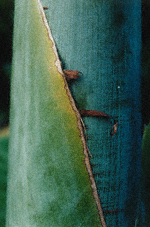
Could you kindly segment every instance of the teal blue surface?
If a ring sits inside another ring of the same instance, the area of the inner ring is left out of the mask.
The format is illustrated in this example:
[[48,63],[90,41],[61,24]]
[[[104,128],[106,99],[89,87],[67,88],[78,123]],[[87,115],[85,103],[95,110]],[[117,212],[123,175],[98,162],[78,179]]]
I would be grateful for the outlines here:
[[93,0],[81,1],[55,0],[42,0],[43,6],[49,7],[45,12],[61,59],[63,68],[68,69],[81,71],[83,74],[80,79],[70,85],[70,87],[78,108],[83,109],[99,110],[111,115],[117,120],[122,122],[118,126],[117,133],[111,138],[110,133],[113,122],[109,120],[87,117],[83,119],[87,127],[88,141],[88,146],[93,156],[91,163],[103,209],[105,213],[107,225],[113,227],[128,227],[135,226],[139,221],[137,217],[139,206],[139,184],[141,148],[141,0],[126,0],[122,1],[118,0],[101,1]]

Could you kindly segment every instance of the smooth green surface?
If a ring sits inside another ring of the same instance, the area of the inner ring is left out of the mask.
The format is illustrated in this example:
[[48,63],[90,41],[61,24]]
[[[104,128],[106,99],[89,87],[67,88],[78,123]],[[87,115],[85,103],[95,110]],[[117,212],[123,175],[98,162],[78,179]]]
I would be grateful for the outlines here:
[[20,1],[16,0],[15,5],[14,40],[13,53],[13,69],[11,85],[10,135],[9,165],[7,202],[7,227],[27,227],[31,226],[56,227],[78,226],[94,227],[101,226],[98,213],[95,202],[93,198],[89,177],[84,163],[83,146],[81,141],[80,132],[78,128],[76,115],[72,108],[64,86],[64,82],[62,76],[58,73],[57,68],[54,63],[56,59],[52,47],[52,42],[50,41],[40,13],[38,5],[36,0],[29,1],[25,0]]
[[5,226],[6,209],[6,194],[7,178],[7,164],[8,148],[8,136],[1,137],[0,135],[0,226],[3,227]]

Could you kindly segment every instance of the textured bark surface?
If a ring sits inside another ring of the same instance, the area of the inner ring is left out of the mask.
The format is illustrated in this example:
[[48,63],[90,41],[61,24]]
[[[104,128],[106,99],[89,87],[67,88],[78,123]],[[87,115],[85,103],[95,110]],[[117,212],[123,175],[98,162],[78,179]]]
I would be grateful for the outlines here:
[[[127,227],[134,226],[139,220],[137,215],[139,207],[139,184],[141,148],[141,0],[132,0],[118,1],[112,0],[108,1],[102,0],[98,1],[84,0],[77,1],[59,0],[42,0],[42,4],[48,7],[45,13],[51,28],[54,39],[56,43],[63,68],[80,71],[84,74],[70,86],[71,90],[76,102],[78,109],[92,110],[96,110],[104,112],[121,122],[116,133],[113,137],[110,136],[111,120],[91,117],[86,117],[83,119],[87,128],[88,142],[89,149],[92,155],[91,162],[99,194],[102,201],[102,206],[105,213],[106,221],[108,226],[115,226]],[[116,209],[119,212],[108,212]]]

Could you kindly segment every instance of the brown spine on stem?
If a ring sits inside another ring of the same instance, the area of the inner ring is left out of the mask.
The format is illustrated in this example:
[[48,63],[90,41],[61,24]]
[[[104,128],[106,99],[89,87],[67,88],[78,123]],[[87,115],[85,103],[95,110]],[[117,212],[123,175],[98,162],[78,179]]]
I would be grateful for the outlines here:
[[79,110],[79,111],[81,115],[81,117],[103,117],[107,118],[112,119],[114,120],[114,124],[112,128],[111,127],[110,135],[112,136],[116,134],[117,130],[118,123],[119,123],[121,122],[116,122],[116,120],[111,116],[103,112],[95,110]]
[[67,70],[63,70],[64,73],[67,81],[69,81],[73,79],[77,79],[81,77],[77,75],[79,74],[83,74],[79,71]]
[[103,112],[95,110],[79,110],[79,111],[81,115],[81,116],[86,117],[92,116],[91,117],[93,116],[94,117],[104,117],[108,118],[113,119],[113,117]]

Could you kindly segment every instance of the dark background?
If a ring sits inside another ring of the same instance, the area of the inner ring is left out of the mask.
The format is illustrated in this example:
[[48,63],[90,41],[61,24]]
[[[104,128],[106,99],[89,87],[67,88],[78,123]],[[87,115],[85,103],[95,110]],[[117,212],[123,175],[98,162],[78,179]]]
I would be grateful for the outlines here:
[[148,124],[150,121],[150,1],[148,0],[143,0],[142,3],[142,110],[143,124]]
[[8,124],[9,109],[10,97],[10,79],[11,71],[12,51],[12,46],[13,26],[13,19],[14,1],[12,0],[0,0],[0,128],[1,128]]

